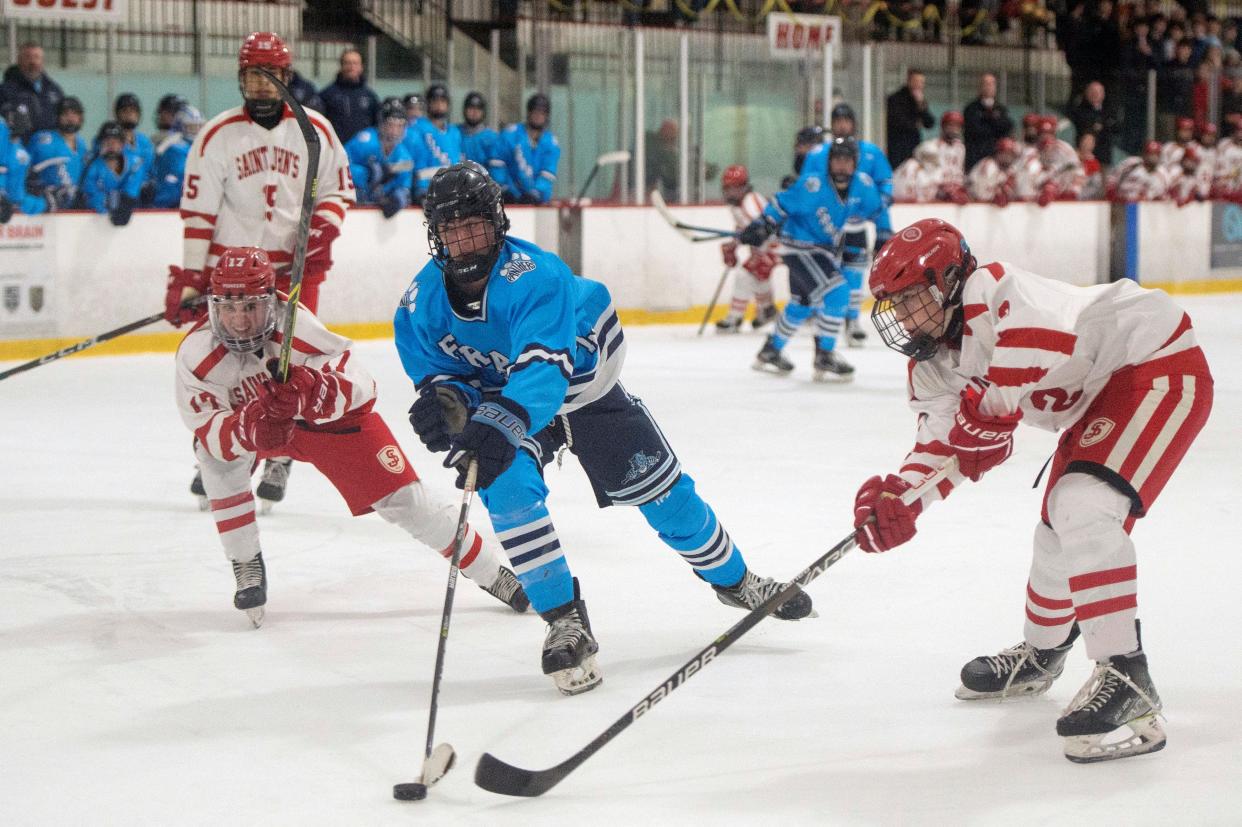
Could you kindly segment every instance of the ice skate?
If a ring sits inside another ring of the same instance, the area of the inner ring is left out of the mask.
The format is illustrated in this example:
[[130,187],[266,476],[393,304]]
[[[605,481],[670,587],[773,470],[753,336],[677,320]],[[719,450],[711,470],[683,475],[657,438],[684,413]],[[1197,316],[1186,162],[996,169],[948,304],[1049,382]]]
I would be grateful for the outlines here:
[[757,355],[753,368],[760,371],[775,372],[780,375],[786,375],[794,369],[794,364],[785,357],[780,349],[776,348],[770,335],[761,350]]
[[551,676],[558,690],[565,695],[576,695],[593,689],[603,681],[594,655],[598,652],[598,645],[592,634],[584,602],[579,597],[578,585],[575,578],[574,585],[575,599],[564,605],[540,614],[549,623],[542,654],[542,671]]
[[752,323],[752,329],[759,330],[776,319],[778,315],[776,307],[772,305],[764,307],[757,307]]
[[196,465],[196,472],[190,486],[190,493],[196,497],[200,511],[207,511],[210,506],[209,500],[206,494],[202,479],[201,471]]
[[518,613],[524,613],[530,604],[518,579],[510,569],[501,567],[493,583],[486,587],[480,586],[483,590],[511,608]]
[[845,383],[853,380],[854,368],[832,350],[824,350],[816,346],[813,368],[813,379],[817,382]]
[[231,561],[237,588],[234,598],[234,607],[244,611],[255,628],[259,628],[264,618],[267,586],[264,562],[260,551],[251,560],[243,562]]
[[1065,738],[1064,752],[1067,759],[1076,763],[1095,763],[1154,752],[1165,748],[1166,736],[1158,720],[1162,705],[1149,674],[1146,657],[1141,648],[1131,655],[1118,655],[1097,663],[1091,676],[1056,724],[1057,734]]
[[961,683],[954,696],[962,700],[1001,699],[1026,695],[1043,694],[1062,673],[1065,661],[1079,633],[1078,624],[1074,624],[1067,640],[1057,648],[1039,649],[1025,642],[1003,650],[995,656],[981,656],[967,663],[961,670]]
[[717,321],[715,325],[716,332],[720,334],[732,334],[740,332],[742,321],[741,317],[728,316]]
[[265,463],[260,482],[256,489],[256,494],[260,500],[260,514],[269,514],[273,506],[284,498],[292,463],[292,459],[268,459]]
[[[719,600],[726,605],[747,610],[755,609],[789,584],[767,578],[761,578],[748,570],[738,584],[730,587],[712,586]],[[812,598],[799,587],[795,587],[791,595],[771,613],[776,617],[783,620],[798,620],[818,615],[813,611]]]
[[860,323],[858,318],[853,319],[847,319],[845,323],[846,338],[847,344],[850,348],[861,348],[865,347],[868,336],[864,327]]

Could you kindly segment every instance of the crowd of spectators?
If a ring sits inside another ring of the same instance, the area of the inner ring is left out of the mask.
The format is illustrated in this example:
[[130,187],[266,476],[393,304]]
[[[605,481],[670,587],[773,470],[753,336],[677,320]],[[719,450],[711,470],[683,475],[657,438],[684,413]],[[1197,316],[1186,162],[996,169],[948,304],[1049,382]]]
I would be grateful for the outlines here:
[[[155,117],[156,131],[149,136],[140,131],[141,105],[135,94],[123,93],[114,100],[112,116],[90,140],[80,134],[86,112],[80,99],[66,93],[44,70],[42,48],[36,43],[24,43],[0,86],[0,224],[16,213],[37,214],[68,209],[88,209],[108,215],[113,224],[126,225],[136,207],[176,208],[179,204],[186,156],[205,118],[182,97],[170,94],[160,100]],[[337,79],[321,90],[295,72],[289,90],[306,107],[324,114],[347,149],[359,203],[378,205],[387,218],[409,204],[418,204],[435,170],[467,159],[479,163],[501,186],[507,203],[542,204],[551,200],[559,159],[560,148],[548,125],[551,106],[547,95],[535,94],[527,101],[525,120],[498,131],[486,127],[487,101],[476,91],[465,96],[461,123],[451,123],[451,97],[444,84],[433,84],[423,93],[381,100],[366,82],[362,54],[353,48],[341,54]]]

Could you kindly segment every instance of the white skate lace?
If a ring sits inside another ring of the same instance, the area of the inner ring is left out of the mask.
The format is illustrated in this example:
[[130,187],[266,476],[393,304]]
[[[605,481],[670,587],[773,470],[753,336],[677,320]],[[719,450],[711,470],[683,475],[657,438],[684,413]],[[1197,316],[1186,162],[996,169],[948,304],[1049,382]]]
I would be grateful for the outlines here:
[[551,622],[544,649],[574,648],[578,641],[586,639],[587,635],[585,628],[576,609]]
[[519,585],[519,581],[507,569],[501,569],[492,585],[486,588],[486,591],[505,602],[509,602],[515,593]]
[[749,608],[753,609],[761,605],[770,597],[780,591],[785,585],[777,582],[770,578],[760,578],[752,573],[748,572],[743,581],[737,586],[727,591]]
[[233,561],[232,565],[234,572],[238,591],[262,585],[263,569],[260,556],[256,556],[253,560],[242,562]]
[[1126,684],[1138,694],[1147,704],[1150,711],[1156,714],[1161,713],[1161,706],[1152,700],[1151,696],[1108,662],[1097,662],[1091,678],[1076,695],[1063,713],[1064,716],[1083,709],[1098,713],[1119,689],[1122,682]]

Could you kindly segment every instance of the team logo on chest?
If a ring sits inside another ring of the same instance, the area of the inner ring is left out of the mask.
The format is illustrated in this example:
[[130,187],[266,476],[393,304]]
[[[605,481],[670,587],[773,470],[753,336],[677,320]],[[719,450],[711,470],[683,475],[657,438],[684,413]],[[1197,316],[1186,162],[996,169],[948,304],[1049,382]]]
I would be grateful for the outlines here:
[[280,146],[259,146],[235,156],[234,160],[239,180],[243,180],[251,175],[270,170],[295,178],[299,177],[301,157],[295,152]]
[[1115,422],[1108,418],[1102,417],[1094,420],[1085,428],[1079,441],[1079,445],[1084,448],[1092,446],[1106,439],[1115,428]]
[[536,268],[535,263],[525,254],[517,252],[511,258],[501,269],[500,275],[511,283],[516,282],[521,275]]

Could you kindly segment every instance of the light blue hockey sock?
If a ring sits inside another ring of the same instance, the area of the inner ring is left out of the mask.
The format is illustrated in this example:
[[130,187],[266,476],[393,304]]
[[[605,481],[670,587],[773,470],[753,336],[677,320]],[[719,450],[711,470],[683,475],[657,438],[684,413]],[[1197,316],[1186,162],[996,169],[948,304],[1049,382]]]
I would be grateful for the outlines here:
[[849,288],[849,299],[845,318],[851,321],[858,319],[863,292],[862,287],[865,272],[864,268],[846,267],[844,272]]
[[816,340],[820,350],[834,350],[836,341],[842,329],[848,304],[849,292],[848,282],[843,280],[840,284],[831,290],[825,295],[822,307],[816,312]]
[[656,529],[661,540],[679,553],[701,578],[714,585],[731,586],[741,581],[746,571],[746,564],[741,552],[734,545],[728,533],[718,521],[712,510],[695,491],[693,479],[684,472],[671,489],[658,499],[638,507],[652,527]]
[[795,334],[800,326],[810,317],[812,311],[810,307],[790,301],[787,305],[777,321],[774,332],[771,337],[773,345],[778,349],[782,349]]

